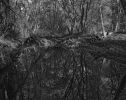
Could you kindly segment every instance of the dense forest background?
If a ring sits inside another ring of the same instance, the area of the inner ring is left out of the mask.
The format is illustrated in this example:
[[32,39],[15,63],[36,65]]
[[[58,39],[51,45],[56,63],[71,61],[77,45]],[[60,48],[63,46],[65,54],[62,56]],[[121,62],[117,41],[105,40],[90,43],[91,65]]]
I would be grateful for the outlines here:
[[126,0],[0,0],[0,100],[125,100],[126,96],[126,90],[125,86],[126,82],[126,15]]

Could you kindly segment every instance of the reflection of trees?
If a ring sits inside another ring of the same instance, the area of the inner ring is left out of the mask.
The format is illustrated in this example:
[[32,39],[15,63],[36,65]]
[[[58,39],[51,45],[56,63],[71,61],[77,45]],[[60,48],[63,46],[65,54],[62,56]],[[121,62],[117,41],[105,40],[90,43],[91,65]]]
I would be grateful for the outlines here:
[[[5,73],[2,73],[2,76],[5,81],[1,80],[2,84],[7,87],[3,90],[8,92],[8,97],[13,98],[14,94],[17,93],[17,95],[25,95],[27,94],[26,98],[30,98],[32,93],[34,94],[34,98],[40,96],[40,92],[37,91],[43,91],[39,88],[44,88],[46,92],[55,97],[56,96],[66,98],[78,98],[82,99],[87,98],[91,99],[92,98],[96,98],[100,100],[101,96],[99,92],[100,90],[99,86],[100,84],[100,67],[96,67],[101,65],[95,62],[101,59],[101,57],[104,57],[108,59],[113,60],[119,63],[124,64],[125,64],[125,48],[123,48],[123,47],[125,40],[120,41],[116,42],[118,40],[93,40],[94,38],[97,39],[94,35],[83,35],[85,36],[81,36],[75,37],[73,36],[60,38],[56,37],[44,37],[44,39],[51,39],[53,38],[59,41],[57,43],[54,39],[52,42],[49,46],[45,48],[43,43],[38,43],[42,45],[44,46],[40,48],[37,42],[37,46],[36,44],[32,45],[33,44],[29,45],[24,44],[20,46],[13,49],[13,51],[9,51],[10,61],[6,64],[4,66],[1,70],[5,68]],[[58,90],[53,95],[52,92]],[[26,43],[31,43],[29,39],[29,42],[23,42]],[[31,94],[29,94],[25,93],[26,91]],[[62,92],[61,93],[60,95],[58,91]],[[89,58],[92,61],[88,61]],[[95,96],[94,93],[98,93]],[[23,68],[24,65],[24,69],[19,69]],[[21,98],[25,98],[24,96]],[[80,37],[80,39],[77,38]],[[8,75],[10,76],[5,76]]]

